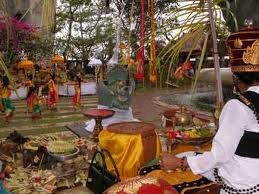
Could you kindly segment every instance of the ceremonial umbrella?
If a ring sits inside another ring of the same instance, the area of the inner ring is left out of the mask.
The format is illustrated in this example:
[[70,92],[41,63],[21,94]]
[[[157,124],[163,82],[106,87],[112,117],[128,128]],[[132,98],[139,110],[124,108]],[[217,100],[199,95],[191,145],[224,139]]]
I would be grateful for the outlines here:
[[23,60],[17,63],[17,68],[22,69],[31,69],[35,66],[34,65],[33,61],[25,59],[26,60]]
[[88,66],[93,67],[97,66],[101,66],[102,65],[102,61],[98,59],[94,58],[91,58],[88,64]]
[[61,56],[57,54],[55,56],[51,58],[52,65],[53,64],[64,64],[64,58]]

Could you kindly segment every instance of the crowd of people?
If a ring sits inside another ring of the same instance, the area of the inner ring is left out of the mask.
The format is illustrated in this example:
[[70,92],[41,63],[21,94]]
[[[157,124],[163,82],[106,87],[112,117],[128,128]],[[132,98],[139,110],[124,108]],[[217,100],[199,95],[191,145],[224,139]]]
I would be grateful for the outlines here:
[[[31,116],[33,120],[42,118],[42,110],[41,106],[46,105],[47,110],[56,111],[57,109],[57,104],[59,103],[59,99],[58,88],[55,74],[50,72],[47,75],[44,81],[40,83],[36,82],[33,78],[32,74],[28,75],[26,80],[19,83],[15,86],[11,83],[9,78],[5,75],[0,77],[0,111],[5,113],[5,121],[9,124],[10,119],[13,115],[15,108],[10,97],[12,92],[13,92],[21,86],[26,87],[27,91],[26,99],[27,107],[27,113],[31,113]],[[72,99],[71,105],[72,104],[75,110],[81,107],[81,80],[80,75],[76,75],[73,79],[73,84],[75,93]],[[42,91],[44,90],[47,91],[47,95],[45,96]]]

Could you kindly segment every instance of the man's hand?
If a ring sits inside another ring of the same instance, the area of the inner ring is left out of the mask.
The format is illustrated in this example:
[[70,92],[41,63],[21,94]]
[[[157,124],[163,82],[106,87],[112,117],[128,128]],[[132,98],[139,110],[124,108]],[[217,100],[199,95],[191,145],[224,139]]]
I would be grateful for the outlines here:
[[163,153],[161,159],[161,168],[164,169],[169,170],[173,170],[177,168],[180,168],[181,166],[181,159],[176,157],[176,156],[173,155],[168,153]]

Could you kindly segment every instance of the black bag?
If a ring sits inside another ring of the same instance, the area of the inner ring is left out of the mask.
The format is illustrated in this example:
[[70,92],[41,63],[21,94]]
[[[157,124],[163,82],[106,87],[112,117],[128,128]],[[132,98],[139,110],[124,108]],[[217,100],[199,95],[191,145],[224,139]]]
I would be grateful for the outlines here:
[[[97,150],[94,154],[89,168],[87,181],[86,186],[92,191],[96,194],[102,194],[107,188],[120,181],[119,173],[115,163],[109,151],[103,149],[100,151]],[[108,157],[111,161],[113,165],[116,175],[115,175],[108,170],[106,165],[104,152],[105,153],[106,153]],[[101,157],[97,158],[100,160],[98,161],[96,160],[98,155]]]

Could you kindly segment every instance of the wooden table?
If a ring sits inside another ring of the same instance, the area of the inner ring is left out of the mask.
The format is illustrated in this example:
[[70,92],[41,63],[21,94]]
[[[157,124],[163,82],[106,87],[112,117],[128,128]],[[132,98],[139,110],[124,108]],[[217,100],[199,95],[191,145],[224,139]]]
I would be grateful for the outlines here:
[[86,117],[95,119],[96,124],[95,125],[93,133],[93,138],[97,140],[98,140],[98,136],[100,132],[103,128],[102,123],[102,119],[108,118],[114,115],[115,111],[107,109],[100,109],[94,108],[96,109],[87,109],[84,113],[84,114]]
[[87,137],[91,136],[92,133],[90,132],[85,129],[85,123],[83,122],[81,123],[75,123],[67,125],[65,127],[80,138],[81,137]]

